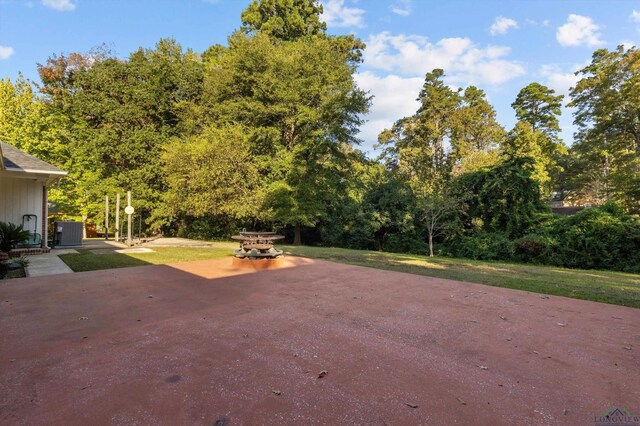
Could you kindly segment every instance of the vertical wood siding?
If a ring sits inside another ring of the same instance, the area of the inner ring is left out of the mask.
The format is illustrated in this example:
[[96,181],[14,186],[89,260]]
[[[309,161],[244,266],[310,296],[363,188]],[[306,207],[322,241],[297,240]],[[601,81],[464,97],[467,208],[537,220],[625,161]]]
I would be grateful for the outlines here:
[[[41,224],[42,218],[42,211],[43,183],[30,179],[23,179],[0,176],[0,221],[9,222],[20,225],[24,214],[33,214],[38,216],[38,233],[42,234]],[[30,230],[33,230],[33,220],[28,224]]]

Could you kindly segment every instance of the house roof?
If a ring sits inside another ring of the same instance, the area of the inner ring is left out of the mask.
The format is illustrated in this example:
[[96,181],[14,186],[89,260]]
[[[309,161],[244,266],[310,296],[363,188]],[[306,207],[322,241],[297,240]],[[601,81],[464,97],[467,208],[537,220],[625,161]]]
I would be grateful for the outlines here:
[[56,167],[37,158],[18,149],[13,146],[3,142],[0,142],[0,170],[37,174],[54,175],[65,175],[68,173],[61,170]]

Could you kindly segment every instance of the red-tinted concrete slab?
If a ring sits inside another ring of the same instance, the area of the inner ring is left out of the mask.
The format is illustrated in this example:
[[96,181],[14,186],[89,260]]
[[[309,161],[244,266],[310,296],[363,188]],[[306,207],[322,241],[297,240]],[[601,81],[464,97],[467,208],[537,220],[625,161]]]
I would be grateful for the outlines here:
[[[0,425],[54,425],[145,424],[164,425],[359,424],[368,425],[509,424],[540,424],[575,425],[593,424],[594,416],[612,407],[624,407],[635,414],[640,412],[640,310],[556,297],[544,299],[537,294],[318,261],[288,258],[289,268],[257,272],[232,270],[230,259],[133,268],[14,280],[0,283]],[[325,369],[329,373],[319,380],[318,374]]]

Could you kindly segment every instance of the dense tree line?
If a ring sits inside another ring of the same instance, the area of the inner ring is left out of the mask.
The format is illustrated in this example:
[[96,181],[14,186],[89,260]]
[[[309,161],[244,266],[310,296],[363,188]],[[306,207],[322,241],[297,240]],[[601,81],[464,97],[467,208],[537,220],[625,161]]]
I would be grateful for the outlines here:
[[[254,0],[242,14],[242,27],[229,36],[227,46],[215,45],[201,53],[183,49],[174,39],[161,39],[153,49],[140,49],[121,60],[102,47],[86,54],[54,55],[39,67],[41,82],[35,85],[21,79],[0,81],[0,138],[70,172],[51,196],[65,213],[102,224],[104,195],[132,190],[148,231],[202,238],[225,238],[239,228],[280,228],[293,242],[382,250],[451,255],[487,259],[513,259],[568,266],[638,270],[640,240],[640,162],[640,53],[635,49],[597,50],[570,95],[569,104],[576,108],[575,122],[579,127],[575,142],[569,149],[560,138],[559,118],[564,98],[535,81],[521,90],[512,105],[518,121],[512,130],[503,129],[482,89],[472,86],[455,90],[445,84],[445,70],[436,69],[427,74],[418,96],[420,106],[413,116],[402,117],[379,135],[380,158],[370,160],[358,148],[357,132],[372,99],[357,86],[353,77],[361,61],[364,44],[352,36],[329,36],[320,17],[322,6],[315,0]],[[570,204],[598,206],[566,219],[553,216],[547,204],[552,197]],[[623,256],[632,256],[633,262],[619,262]]]

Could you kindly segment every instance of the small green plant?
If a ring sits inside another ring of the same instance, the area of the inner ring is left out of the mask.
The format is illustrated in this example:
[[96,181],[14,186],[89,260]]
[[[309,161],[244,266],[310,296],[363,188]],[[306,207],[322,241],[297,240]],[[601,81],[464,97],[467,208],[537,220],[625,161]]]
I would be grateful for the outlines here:
[[23,255],[21,256],[13,259],[13,263],[24,269],[30,265],[30,259]]
[[29,231],[23,229],[21,225],[17,225],[0,221],[0,251],[7,253],[17,246],[18,244],[22,243],[28,239],[30,235],[31,235]]

